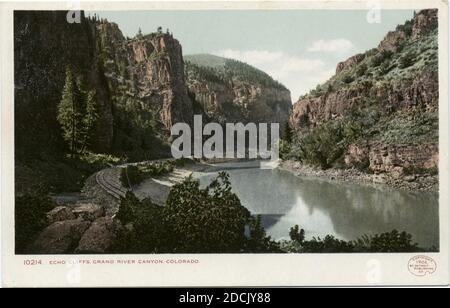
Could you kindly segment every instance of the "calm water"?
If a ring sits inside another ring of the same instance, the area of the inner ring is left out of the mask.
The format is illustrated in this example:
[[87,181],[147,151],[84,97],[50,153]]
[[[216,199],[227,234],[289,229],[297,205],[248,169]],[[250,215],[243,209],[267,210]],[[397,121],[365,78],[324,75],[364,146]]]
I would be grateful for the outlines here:
[[[247,169],[226,170],[230,174],[234,192],[238,195],[242,203],[246,207],[254,214],[261,214],[267,233],[276,239],[288,238],[290,228],[297,224],[306,231],[307,239],[316,236],[322,237],[329,234],[344,240],[353,240],[364,234],[376,234],[391,231],[395,229],[413,234],[413,238],[421,247],[428,248],[432,246],[439,247],[439,235],[438,194],[400,191],[382,187],[378,188],[356,185],[335,183],[311,178],[299,178],[285,171],[275,170]],[[209,173],[200,177],[202,185],[208,184],[217,173]]]

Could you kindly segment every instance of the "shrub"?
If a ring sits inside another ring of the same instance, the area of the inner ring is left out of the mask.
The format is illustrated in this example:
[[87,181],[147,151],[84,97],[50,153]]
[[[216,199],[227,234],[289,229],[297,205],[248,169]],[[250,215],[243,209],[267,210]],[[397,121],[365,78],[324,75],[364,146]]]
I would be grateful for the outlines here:
[[356,70],[356,75],[359,77],[364,76],[368,68],[366,64],[362,64],[358,66]]
[[344,75],[343,79],[342,79],[344,83],[349,84],[353,82],[354,81],[354,77],[352,75],[348,74],[347,74],[345,75]]
[[292,241],[294,241],[300,244],[301,244],[304,242],[305,238],[305,230],[303,229],[299,230],[299,226],[297,225],[296,225],[290,229],[290,231],[289,235]]
[[259,214],[256,218],[251,216],[249,223],[249,237],[247,241],[246,248],[245,252],[256,253],[282,252],[281,251],[278,243],[272,240],[270,236],[266,236],[266,233],[262,225],[261,220],[261,216]]
[[415,56],[415,54],[411,51],[402,56],[399,60],[399,67],[402,69],[407,68],[414,64]]
[[54,201],[49,196],[38,193],[26,194],[21,196],[17,196],[15,202],[15,250],[17,254],[26,253],[27,246],[33,241],[38,232],[47,226],[46,213],[53,209],[56,205]]
[[124,225],[134,221],[137,216],[136,213],[136,209],[140,207],[140,202],[138,198],[130,191],[128,191],[125,197],[121,199],[119,210],[116,216],[121,222]]
[[391,61],[385,61],[381,64],[380,69],[381,74],[387,74],[392,68],[390,62]]
[[300,143],[299,156],[300,160],[310,163],[323,169],[327,169],[331,167],[334,161],[344,154],[345,146],[343,143],[343,137],[341,123],[337,121],[330,121],[305,133],[299,142]]
[[[315,237],[308,241],[307,240],[299,241],[298,225],[291,229],[292,236],[290,241],[281,242],[281,249],[286,252],[295,253],[344,253],[367,252],[375,253],[410,252],[418,252],[423,251],[416,244],[412,242],[412,236],[405,232],[400,233],[396,229],[390,232],[379,234],[372,236],[364,235],[354,241],[346,241],[338,239],[330,235],[325,236],[323,239]],[[432,248],[431,249],[436,250],[436,248]]]
[[303,247],[302,252],[305,253],[346,253],[353,252],[354,247],[353,247],[352,243],[337,239],[334,236],[328,235],[322,240],[321,238],[314,238],[309,241],[305,241],[302,246]]
[[190,177],[180,184],[175,185],[170,192],[166,205],[163,210],[165,222],[171,231],[173,246],[179,252],[200,252],[205,253],[212,252],[233,253],[240,252],[245,246],[246,239],[245,234],[245,227],[250,217],[249,211],[241,205],[239,198],[232,192],[229,177],[226,173],[220,173],[217,179],[213,180],[206,188],[201,189],[199,182]]
[[379,54],[376,55],[371,58],[370,63],[371,67],[376,67],[380,66],[383,61],[383,59],[381,55]]
[[391,58],[393,54],[393,52],[385,50],[373,56],[370,62],[371,67],[376,67],[380,66],[383,62]]
[[167,245],[166,237],[169,233],[167,229],[164,225],[164,221],[162,217],[162,207],[155,205],[152,201],[148,199],[140,201],[135,197],[133,193],[129,192],[122,200],[117,217],[121,222],[124,227],[119,231],[112,250],[117,253],[151,253],[170,252],[170,249]]

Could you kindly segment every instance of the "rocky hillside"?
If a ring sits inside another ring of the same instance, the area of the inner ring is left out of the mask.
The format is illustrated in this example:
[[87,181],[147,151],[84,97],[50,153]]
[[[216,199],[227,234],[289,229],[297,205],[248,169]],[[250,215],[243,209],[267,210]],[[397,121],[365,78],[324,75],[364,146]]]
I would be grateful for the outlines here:
[[[246,64],[226,59],[212,59],[224,62],[214,68],[195,61],[202,57],[191,57],[185,68],[181,45],[168,30],[159,29],[154,33],[144,35],[140,32],[133,38],[124,37],[117,24],[99,18],[82,16],[80,24],[68,24],[64,11],[42,12],[23,11],[15,13],[15,44],[16,146],[20,157],[35,153],[68,153],[68,145],[63,139],[62,125],[58,119],[58,110],[66,80],[66,73],[70,68],[82,93],[95,93],[94,102],[96,113],[95,129],[90,133],[87,150],[96,153],[109,153],[134,159],[160,157],[169,154],[167,143],[172,125],[177,122],[191,123],[194,114],[206,114],[210,120],[225,122],[287,122],[291,107],[289,91],[266,74]],[[42,128],[37,134],[29,135],[37,127]]]
[[[438,72],[438,28],[437,10],[425,10],[415,14],[414,18],[387,34],[378,47],[361,54],[356,55],[337,65],[336,74],[328,81],[301,98],[294,106],[290,121],[292,127],[298,132],[297,158],[326,168],[333,167],[356,167],[373,173],[386,173],[398,178],[412,174],[436,174],[438,165],[438,103],[439,95]],[[326,143],[334,145],[333,150],[327,150]]]
[[187,86],[197,102],[201,105],[210,119],[220,123],[233,122],[276,122],[282,125],[288,122],[292,106],[289,90],[265,73],[247,64],[234,60],[206,54],[186,56]]

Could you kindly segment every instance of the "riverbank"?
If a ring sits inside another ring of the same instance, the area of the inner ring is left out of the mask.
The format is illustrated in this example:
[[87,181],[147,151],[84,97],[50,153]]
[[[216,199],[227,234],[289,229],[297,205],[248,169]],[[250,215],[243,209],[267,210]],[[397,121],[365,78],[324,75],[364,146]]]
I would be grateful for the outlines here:
[[434,192],[439,192],[439,179],[438,175],[418,174],[399,176],[395,176],[391,174],[370,174],[362,172],[356,169],[333,169],[323,170],[310,166],[301,164],[300,162],[289,160],[281,162],[278,168],[281,170],[287,171],[299,177],[305,176],[314,177],[340,182],[368,185],[385,185],[392,188],[411,191]]

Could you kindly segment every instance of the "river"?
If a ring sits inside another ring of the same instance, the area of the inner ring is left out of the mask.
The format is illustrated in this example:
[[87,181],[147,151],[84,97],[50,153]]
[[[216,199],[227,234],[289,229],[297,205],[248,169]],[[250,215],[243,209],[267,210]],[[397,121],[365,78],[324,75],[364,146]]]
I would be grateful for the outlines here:
[[[370,235],[396,230],[411,233],[414,241],[424,248],[439,247],[439,206],[437,193],[432,193],[401,191],[382,186],[377,187],[340,183],[314,178],[304,178],[295,176],[289,172],[280,170],[244,169],[233,169],[225,170],[230,174],[233,190],[241,200],[242,204],[254,214],[262,215],[264,227],[269,235],[278,240],[289,238],[289,231],[292,226],[298,225],[305,230],[307,239],[329,235],[345,240],[354,240],[365,234]],[[216,171],[198,176],[203,187],[207,184],[217,175]]]

